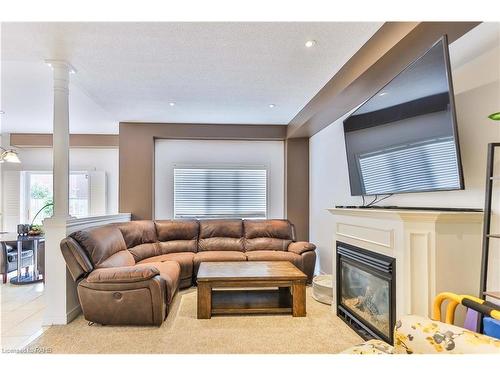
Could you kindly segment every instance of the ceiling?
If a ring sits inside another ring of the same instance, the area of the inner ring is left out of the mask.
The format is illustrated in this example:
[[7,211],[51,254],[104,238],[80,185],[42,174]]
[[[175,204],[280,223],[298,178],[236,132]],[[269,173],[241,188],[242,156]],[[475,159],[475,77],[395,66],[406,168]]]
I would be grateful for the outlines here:
[[489,50],[500,47],[500,22],[484,22],[479,25],[458,39],[450,45],[450,57],[452,68],[456,69],[462,66],[471,60],[479,56]]
[[[52,83],[50,70],[43,62],[46,58],[67,60],[76,68],[77,74],[71,76],[70,99],[70,126],[73,133],[118,133],[118,121],[201,123],[287,124],[341,67],[381,26],[381,22],[354,22],[310,23],[289,22],[285,23],[2,23],[2,73],[2,132],[50,132],[52,127]],[[316,40],[316,45],[311,48],[304,47],[307,40]]]
[[[356,115],[370,112],[408,102],[420,98],[436,94],[447,92],[449,88],[444,62],[443,49],[439,43],[432,47],[416,61],[408,66],[370,98],[352,113]],[[453,42],[449,46],[450,67],[453,80],[461,67],[488,52],[500,48],[500,22],[483,22]],[[485,84],[478,80],[477,84]],[[459,93],[454,89],[455,94]],[[494,74],[491,78],[494,80]]]

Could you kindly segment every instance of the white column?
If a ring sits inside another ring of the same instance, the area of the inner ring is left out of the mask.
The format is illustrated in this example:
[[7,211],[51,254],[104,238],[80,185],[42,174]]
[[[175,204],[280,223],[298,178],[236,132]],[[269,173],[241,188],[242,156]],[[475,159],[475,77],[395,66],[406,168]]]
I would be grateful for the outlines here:
[[64,61],[56,60],[47,60],[46,62],[53,68],[53,84],[54,94],[53,117],[53,193],[54,205],[53,218],[58,218],[65,219],[69,218],[69,116],[69,78],[70,72],[74,71],[70,64]]
[[44,220],[45,242],[45,290],[46,306],[44,321],[46,325],[59,324],[65,324],[73,319],[79,312],[78,300],[76,296],[76,288],[67,270],[66,265],[59,246],[60,242],[66,235],[69,216],[69,76],[74,70],[68,62],[57,60],[46,60],[47,64],[52,67],[53,73],[54,102],[53,111],[53,192],[54,212],[52,217]]

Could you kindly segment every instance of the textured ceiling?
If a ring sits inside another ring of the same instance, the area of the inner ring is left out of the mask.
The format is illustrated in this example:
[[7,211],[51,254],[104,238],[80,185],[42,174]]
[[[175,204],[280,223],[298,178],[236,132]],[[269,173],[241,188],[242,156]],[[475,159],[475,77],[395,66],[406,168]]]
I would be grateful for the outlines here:
[[[378,29],[383,23],[334,23],[2,23],[2,109],[7,113],[3,118],[3,131],[50,131],[52,106],[50,73],[42,62],[48,58],[69,60],[78,71],[72,78],[72,90],[96,103],[106,120],[98,120],[86,112],[91,111],[89,102],[81,109],[79,102],[73,99],[72,112],[80,111],[85,118],[72,119],[72,132],[117,132],[116,121],[286,124]],[[304,42],[311,39],[318,41],[313,48],[305,48]],[[14,112],[23,111],[22,123]],[[27,101],[38,105],[25,106]],[[175,106],[169,106],[168,102],[176,102]],[[268,108],[271,103],[277,107]]]

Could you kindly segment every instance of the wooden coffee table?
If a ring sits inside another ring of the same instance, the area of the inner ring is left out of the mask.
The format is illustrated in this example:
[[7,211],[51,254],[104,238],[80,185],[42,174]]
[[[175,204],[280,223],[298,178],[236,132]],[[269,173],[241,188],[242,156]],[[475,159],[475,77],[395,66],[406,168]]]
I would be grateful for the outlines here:
[[[306,297],[305,288],[307,276],[290,262],[284,261],[244,261],[242,262],[202,262],[197,275],[198,293],[198,308],[197,315],[198,319],[210,319],[213,314],[282,313],[291,313],[295,317],[301,317],[306,315]],[[272,287],[277,289],[257,289],[255,288]]]

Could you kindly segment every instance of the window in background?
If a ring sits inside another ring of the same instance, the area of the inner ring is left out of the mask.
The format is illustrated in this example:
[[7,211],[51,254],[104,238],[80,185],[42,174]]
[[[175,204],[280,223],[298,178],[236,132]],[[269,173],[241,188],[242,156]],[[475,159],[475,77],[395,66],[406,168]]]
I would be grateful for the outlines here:
[[89,209],[90,205],[89,194],[89,179],[87,174],[83,173],[71,173],[69,181],[69,215],[76,217],[84,217],[89,216]]
[[[52,174],[44,173],[34,173],[28,172],[26,175],[26,198],[25,206],[27,211],[25,215],[27,223],[31,223],[40,209],[53,201],[53,183]],[[44,218],[51,217],[53,210],[52,206],[44,207],[43,211],[39,213],[34,222],[34,224],[41,224]]]
[[174,168],[174,219],[191,218],[209,219],[214,218],[244,218],[265,219],[267,215],[267,170],[263,168],[186,168]]
[[[43,172],[25,172],[25,188],[24,217],[27,223],[31,223],[37,213],[40,209],[53,201],[53,178],[51,173]],[[77,172],[71,172],[69,182],[69,215],[76,217],[82,217],[89,216],[89,181],[87,173]],[[44,219],[51,216],[53,211],[52,205],[44,208],[37,216],[33,224],[41,224]]]

